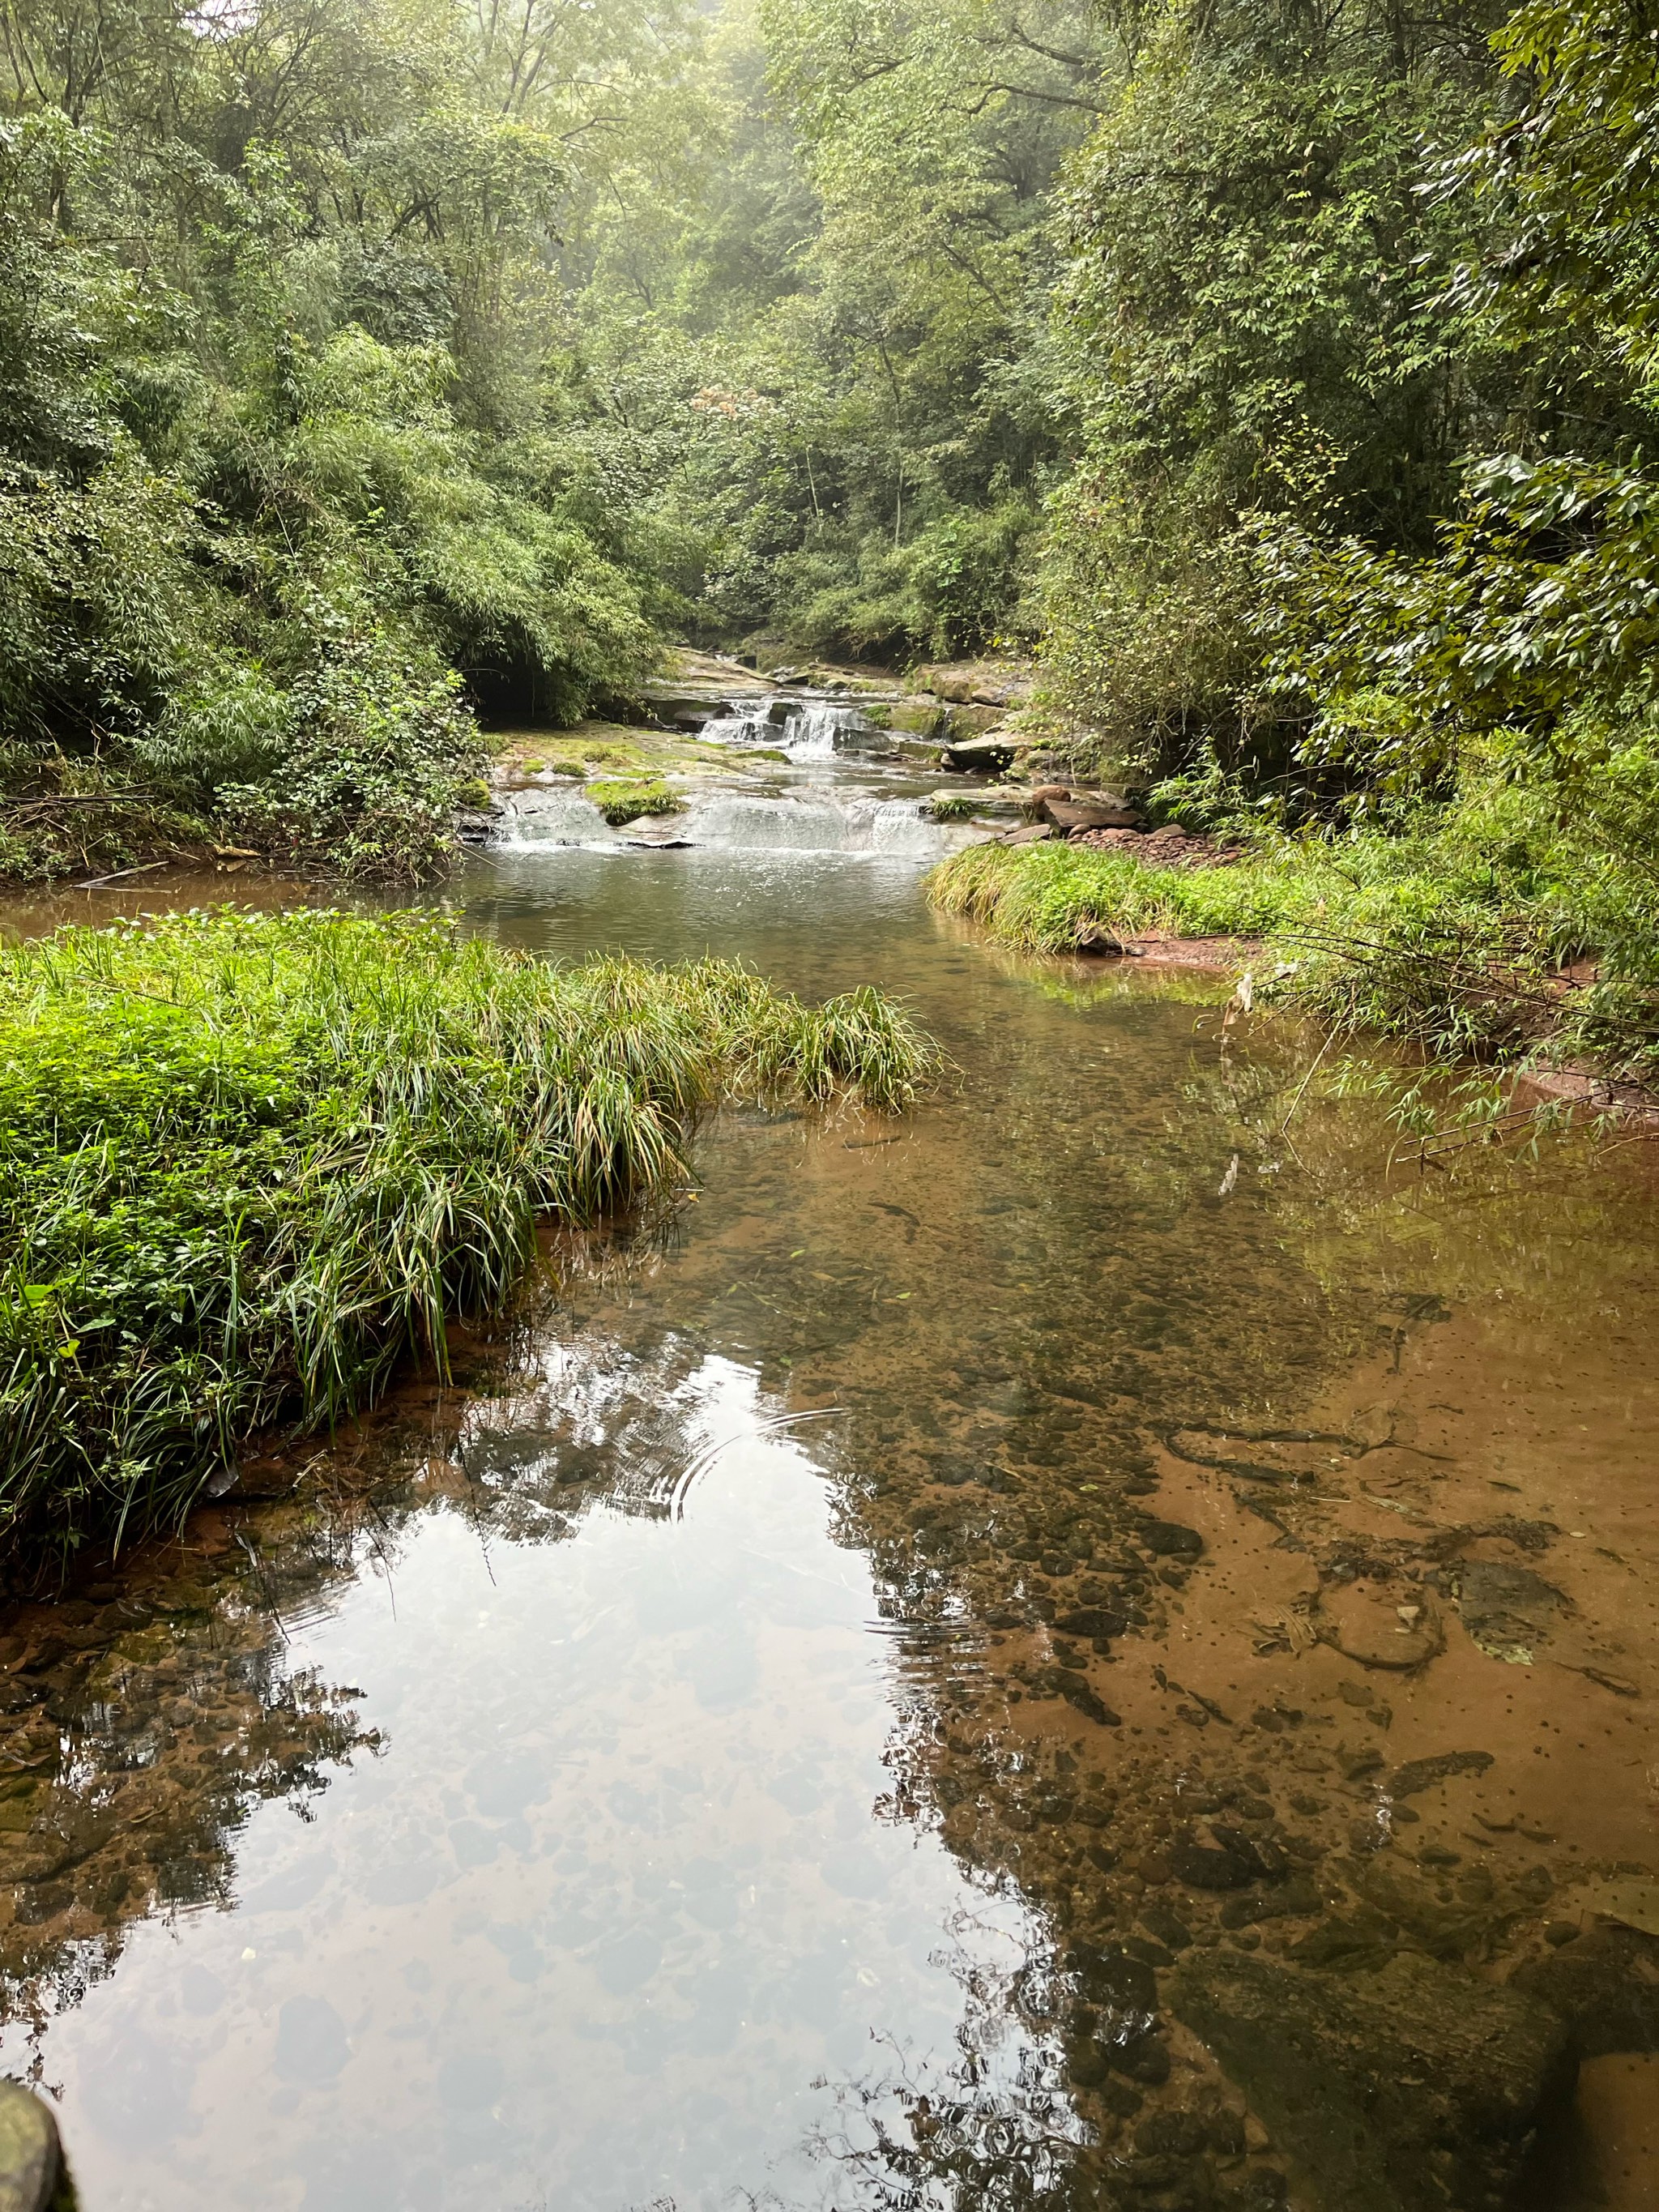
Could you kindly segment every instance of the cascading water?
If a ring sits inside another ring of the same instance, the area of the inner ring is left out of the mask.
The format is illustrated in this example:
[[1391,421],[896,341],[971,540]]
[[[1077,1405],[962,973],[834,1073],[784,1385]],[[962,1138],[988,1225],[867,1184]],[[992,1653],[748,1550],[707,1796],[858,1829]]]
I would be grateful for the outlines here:
[[915,799],[887,799],[865,790],[825,791],[769,797],[727,790],[687,793],[685,811],[672,817],[613,829],[591,802],[568,791],[532,787],[504,795],[505,819],[495,843],[509,850],[576,845],[590,847],[658,846],[671,843],[760,854],[793,852],[936,860],[984,836],[983,830],[932,821]]
[[507,848],[578,846],[613,849],[685,845],[760,854],[789,853],[902,858],[930,864],[985,836],[984,828],[934,821],[916,796],[896,797],[878,787],[884,770],[856,779],[837,764],[846,758],[884,749],[888,741],[860,706],[809,694],[780,694],[745,702],[727,702],[700,732],[702,740],[738,750],[781,752],[808,773],[766,779],[787,788],[757,789],[752,774],[725,780],[680,779],[684,805],[678,812],[614,828],[584,793],[545,780],[501,793],[501,823],[493,842]]
[[714,716],[700,732],[704,741],[735,747],[769,747],[786,751],[792,760],[830,759],[842,753],[866,750],[878,735],[861,709],[848,705],[779,696],[751,707],[735,708]]

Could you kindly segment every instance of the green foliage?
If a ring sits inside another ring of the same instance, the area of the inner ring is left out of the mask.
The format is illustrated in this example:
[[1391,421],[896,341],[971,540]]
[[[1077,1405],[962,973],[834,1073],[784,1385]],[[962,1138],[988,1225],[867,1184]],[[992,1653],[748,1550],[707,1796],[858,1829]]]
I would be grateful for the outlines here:
[[1023,950],[1066,953],[1104,935],[1258,936],[1275,927],[1284,917],[1285,890],[1283,869],[1268,860],[1255,866],[1194,870],[1156,868],[1119,849],[1097,850],[1056,842],[1014,848],[989,843],[969,848],[944,862],[930,879],[931,896],[945,911],[986,922],[1001,939]]
[[501,1307],[531,1255],[538,1213],[586,1223],[617,1206],[664,1203],[685,1174],[682,1147],[698,1112],[726,1092],[823,1100],[844,1090],[879,1109],[902,1109],[935,1065],[933,1049],[890,1002],[865,991],[811,1009],[723,962],[660,970],[617,959],[562,969],[458,935],[441,918],[303,914],[177,916],[153,929],[74,930],[0,957],[0,1261],[9,1279],[1,1359],[0,1532],[10,1553],[27,1538],[132,1534],[176,1518],[245,1438],[277,1422],[314,1430],[371,1402],[410,1352],[444,1369],[446,1321]]
[[[1547,781],[1527,749],[1508,736],[1492,740],[1467,762],[1453,801],[1396,809],[1386,824],[1358,823],[1341,834],[1261,835],[1242,864],[1196,871],[1152,866],[1119,848],[1103,852],[1059,845],[973,848],[945,862],[932,879],[932,896],[945,909],[984,921],[1002,939],[1026,950],[1065,952],[1104,935],[1231,936],[1264,940],[1277,971],[1270,990],[1345,1033],[1379,1029],[1436,1056],[1577,1058],[1621,1079],[1659,1079],[1659,714],[1629,711],[1616,732],[1589,709],[1568,724]],[[1568,972],[1591,955],[1592,972]]]
[[1463,238],[1461,204],[1427,193],[1437,143],[1465,129],[1471,107],[1494,83],[1480,0],[1428,17],[1346,0],[1314,21],[1292,6],[1198,8],[1174,1],[1148,12],[1139,58],[1077,166],[1064,204],[1073,254],[1059,290],[1055,356],[1081,435],[1080,465],[1055,498],[1043,606],[1049,688],[1064,707],[1111,735],[1121,759],[1170,769],[1206,742],[1231,760],[1268,770],[1284,765],[1285,717],[1261,692],[1253,619],[1264,597],[1249,526],[1257,516],[1282,518],[1318,535],[1346,527],[1395,549],[1426,546],[1470,425],[1469,370],[1423,302],[1435,270],[1449,269]]
[[[82,807],[82,856],[118,842],[130,787],[153,787],[183,833],[257,841],[273,854],[378,876],[426,874],[448,849],[453,797],[477,768],[471,708],[574,721],[597,697],[628,692],[655,653],[645,583],[575,514],[536,416],[535,368],[550,343],[546,261],[577,173],[560,142],[599,94],[519,88],[503,104],[486,84],[498,58],[423,0],[279,0],[199,36],[172,11],[67,12],[56,0],[19,0],[0,57],[0,708],[17,740],[5,764],[15,799],[112,794],[108,808]],[[568,60],[596,28],[573,21],[558,32]],[[602,46],[614,58],[623,0],[611,0]]]

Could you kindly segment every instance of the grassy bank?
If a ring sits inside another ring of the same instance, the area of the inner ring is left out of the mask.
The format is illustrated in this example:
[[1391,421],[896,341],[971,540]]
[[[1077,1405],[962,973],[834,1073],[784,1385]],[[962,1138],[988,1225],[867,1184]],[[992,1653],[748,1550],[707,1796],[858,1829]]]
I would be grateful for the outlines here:
[[0,1556],[150,1528],[176,1517],[250,1435],[278,1422],[315,1430],[371,1402],[410,1352],[442,1365],[446,1318],[499,1308],[529,1257],[538,1213],[586,1223],[611,1207],[661,1197],[684,1172],[680,1146],[697,1113],[723,1096],[789,1094],[819,1102],[843,1091],[881,1109],[902,1109],[932,1068],[933,1048],[891,1004],[866,991],[810,1008],[722,962],[661,969],[615,959],[563,969],[459,937],[439,918],[313,914],[173,917],[150,929],[73,930],[0,956],[0,1254],[8,1275],[0,1407]]
[[1632,840],[1595,842],[1498,805],[1422,820],[1396,834],[1261,837],[1237,866],[1193,871],[1151,866],[1119,849],[1098,851],[1061,844],[973,848],[948,860],[929,880],[935,904],[986,925],[1000,940],[1025,950],[1063,954],[1107,934],[1260,939],[1266,957],[1251,963],[1260,988],[1345,1034],[1375,1030],[1407,1041],[1430,1060],[1471,1056],[1493,1063],[1566,1059],[1647,1086],[1659,1082],[1659,882],[1644,845]]

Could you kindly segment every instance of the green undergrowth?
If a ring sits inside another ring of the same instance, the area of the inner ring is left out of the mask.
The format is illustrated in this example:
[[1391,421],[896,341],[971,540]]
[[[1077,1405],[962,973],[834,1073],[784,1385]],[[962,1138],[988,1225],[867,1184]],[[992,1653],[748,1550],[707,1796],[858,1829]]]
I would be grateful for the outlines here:
[[1471,1056],[1497,1063],[1570,1060],[1638,1085],[1659,1082],[1659,882],[1645,839],[1597,837],[1598,824],[1540,809],[1534,795],[1494,790],[1449,814],[1425,814],[1394,834],[1364,829],[1340,836],[1261,836],[1238,864],[1206,870],[1156,867],[1125,852],[1058,845],[975,847],[944,862],[929,881],[935,904],[986,925],[1001,941],[1026,951],[1065,954],[1106,934],[1258,939],[1262,955],[1249,963],[1264,995],[1315,1016],[1344,1036],[1372,1030],[1404,1040],[1430,1060]]
[[539,1214],[586,1224],[613,1208],[663,1203],[685,1176],[684,1145],[698,1114],[725,1096],[852,1097],[878,1109],[903,1109],[932,1073],[935,1050],[892,1003],[865,989],[811,1008],[720,960],[664,969],[614,958],[563,968],[459,936],[444,917],[306,913],[173,916],[149,928],[73,929],[0,955],[0,1255],[8,1278],[0,1398],[0,1548],[15,1571],[90,1537],[126,1537],[174,1521],[251,1435],[319,1430],[370,1404],[410,1353],[445,1370],[445,1322],[501,1309],[531,1256]]

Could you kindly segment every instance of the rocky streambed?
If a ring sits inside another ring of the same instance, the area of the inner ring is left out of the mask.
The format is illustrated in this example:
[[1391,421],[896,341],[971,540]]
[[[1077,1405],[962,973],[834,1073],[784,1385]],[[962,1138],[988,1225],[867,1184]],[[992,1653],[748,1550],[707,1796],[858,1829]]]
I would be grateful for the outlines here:
[[942,2205],[1394,2212],[1650,2205],[1659,1996],[1656,1589],[1659,1197],[1646,1150],[1565,1136],[1529,1163],[1471,1149],[1444,1171],[1398,1164],[1366,1099],[1303,1088],[1316,1046],[1265,1018],[1224,1025],[1206,979],[1015,960],[926,911],[911,862],[706,846],[658,854],[525,841],[477,858],[461,884],[467,927],[549,951],[735,951],[813,995],[866,978],[908,993],[959,1073],[906,1125],[732,1113],[706,1133],[695,1198],[668,1233],[558,1246],[512,1332],[462,1353],[455,1387],[415,1382],[375,1425],[255,1463],[185,1534],[4,1624],[7,2063],[52,2088],[84,2204]]

